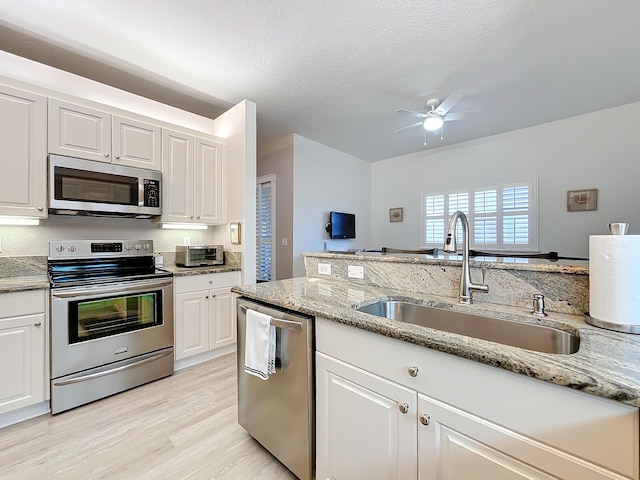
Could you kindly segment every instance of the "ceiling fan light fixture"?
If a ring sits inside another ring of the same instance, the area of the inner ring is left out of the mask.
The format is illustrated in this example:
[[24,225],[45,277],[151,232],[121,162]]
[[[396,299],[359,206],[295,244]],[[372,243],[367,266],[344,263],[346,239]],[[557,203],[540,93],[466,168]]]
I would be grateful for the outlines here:
[[426,131],[433,132],[438,130],[443,127],[444,121],[440,115],[434,114],[430,114],[425,118],[423,123],[423,127]]

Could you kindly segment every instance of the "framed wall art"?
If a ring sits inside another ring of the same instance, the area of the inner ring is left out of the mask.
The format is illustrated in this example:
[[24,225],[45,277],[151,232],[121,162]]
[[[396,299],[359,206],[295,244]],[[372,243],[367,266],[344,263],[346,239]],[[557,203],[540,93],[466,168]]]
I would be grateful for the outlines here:
[[567,191],[567,212],[588,211],[592,211],[597,210],[597,189],[584,189],[582,190],[575,190]]
[[392,222],[402,222],[403,220],[403,209],[404,208],[401,207],[397,208],[393,208],[389,209],[389,221]]

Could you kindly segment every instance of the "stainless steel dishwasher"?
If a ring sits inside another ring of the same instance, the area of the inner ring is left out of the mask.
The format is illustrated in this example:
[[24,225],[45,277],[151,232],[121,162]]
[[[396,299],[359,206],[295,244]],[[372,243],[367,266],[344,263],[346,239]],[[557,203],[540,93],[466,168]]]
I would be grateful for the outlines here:
[[[314,317],[285,311],[240,297],[237,301],[237,312],[238,420],[240,425],[301,480],[314,479],[315,463],[315,388],[314,365]],[[252,309],[272,317],[271,324],[276,327],[276,373],[263,380],[244,372],[246,328],[246,309]]]

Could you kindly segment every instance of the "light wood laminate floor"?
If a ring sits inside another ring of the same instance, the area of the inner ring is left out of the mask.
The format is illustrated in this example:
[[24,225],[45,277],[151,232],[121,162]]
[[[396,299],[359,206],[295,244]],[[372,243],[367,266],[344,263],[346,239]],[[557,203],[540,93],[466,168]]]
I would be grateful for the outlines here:
[[45,415],[0,430],[0,479],[63,479],[67,480],[98,479],[154,480],[159,479],[213,479],[218,480],[255,479],[296,479],[293,475],[238,425],[236,401],[236,364],[235,353],[180,371],[169,377],[55,416]]

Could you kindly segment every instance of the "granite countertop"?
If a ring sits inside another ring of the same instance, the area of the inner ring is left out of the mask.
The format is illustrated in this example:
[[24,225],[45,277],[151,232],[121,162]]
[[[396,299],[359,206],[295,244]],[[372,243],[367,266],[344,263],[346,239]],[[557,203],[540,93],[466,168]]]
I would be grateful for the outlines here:
[[[302,277],[233,288],[233,292],[291,310],[318,316],[417,345],[433,349],[576,390],[640,407],[640,336],[609,331],[588,325],[581,316],[553,313],[541,320],[522,308],[487,304],[459,305],[455,299],[351,283],[342,280]],[[390,320],[356,311],[353,307],[367,304],[380,299],[407,299],[435,306],[495,317],[551,326],[580,335],[580,347],[578,352],[570,355],[542,353]]]
[[39,275],[13,276],[9,277],[0,277],[0,293],[14,292],[19,291],[43,289],[50,288],[49,280],[47,274],[41,274]]
[[228,265],[222,265],[202,267],[180,267],[175,265],[173,266],[166,266],[158,267],[162,270],[172,273],[174,277],[198,275],[215,273],[219,273],[236,271],[240,271],[240,268]]
[[[491,269],[512,269],[545,272],[551,272],[577,274],[588,274],[589,261],[585,260],[553,260],[530,258],[496,257],[487,257],[470,257],[470,266],[479,268],[484,267]],[[346,251],[341,253],[329,252],[306,252],[301,254],[306,257],[344,259],[346,254],[351,258],[369,261],[399,263],[424,264],[448,266],[459,266],[462,259],[462,255],[446,254],[435,255],[368,252],[350,252]]]

